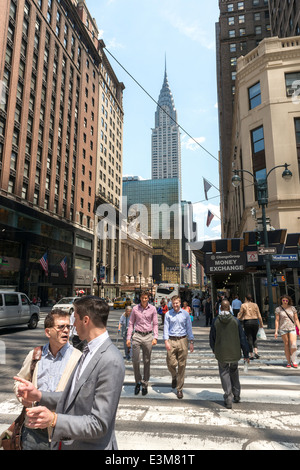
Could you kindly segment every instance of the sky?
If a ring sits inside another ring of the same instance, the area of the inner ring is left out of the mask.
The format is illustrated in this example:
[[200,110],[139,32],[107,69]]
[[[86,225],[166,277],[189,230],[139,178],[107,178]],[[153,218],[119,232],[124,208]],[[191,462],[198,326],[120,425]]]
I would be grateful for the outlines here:
[[[163,83],[166,57],[168,80],[173,96],[178,117],[178,123],[181,127],[182,165],[182,199],[193,202],[194,219],[197,223],[199,240],[220,238],[220,202],[219,191],[213,187],[208,192],[208,202],[204,198],[203,177],[218,189],[219,185],[218,163],[219,141],[216,68],[215,24],[219,19],[218,0],[86,0],[87,6],[99,29],[99,37],[105,41],[107,55],[119,81],[124,83],[125,87],[123,98],[124,112],[123,145],[123,175],[135,175],[147,179],[151,179],[151,137],[156,107],[156,103]],[[208,229],[206,222],[208,209],[215,215]],[[130,75],[146,90],[153,100],[140,88]],[[190,136],[202,145],[203,149],[193,141]],[[109,52],[115,57],[122,67],[110,56]]]

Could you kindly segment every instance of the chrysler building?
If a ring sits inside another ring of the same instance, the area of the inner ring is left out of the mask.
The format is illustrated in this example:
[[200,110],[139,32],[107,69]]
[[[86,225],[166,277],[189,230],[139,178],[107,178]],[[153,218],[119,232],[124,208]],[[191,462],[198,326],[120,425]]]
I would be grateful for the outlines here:
[[155,127],[152,131],[152,179],[178,178],[181,186],[181,155],[180,130],[177,121],[177,114],[172,93],[168,82],[166,66],[163,85],[159,96],[157,109],[155,113]]

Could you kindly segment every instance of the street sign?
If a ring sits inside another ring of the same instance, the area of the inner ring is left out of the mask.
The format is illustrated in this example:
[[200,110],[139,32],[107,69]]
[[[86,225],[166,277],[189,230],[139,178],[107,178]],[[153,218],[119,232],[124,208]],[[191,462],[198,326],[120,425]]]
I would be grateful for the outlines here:
[[276,254],[277,252],[277,248],[275,247],[262,247],[262,246],[258,248],[258,254],[261,255],[272,254]]
[[247,261],[250,262],[258,262],[258,252],[256,251],[250,251],[248,252],[247,253]]
[[298,255],[296,254],[275,254],[277,255],[272,255],[273,262],[274,261],[298,261]]

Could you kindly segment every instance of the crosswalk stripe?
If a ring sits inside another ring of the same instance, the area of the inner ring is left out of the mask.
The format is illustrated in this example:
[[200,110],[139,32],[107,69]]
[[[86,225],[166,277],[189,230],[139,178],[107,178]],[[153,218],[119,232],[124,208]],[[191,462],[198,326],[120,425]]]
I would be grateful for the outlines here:
[[211,409],[198,406],[194,406],[189,408],[182,406],[175,406],[149,405],[141,403],[141,407],[133,409],[131,405],[119,405],[117,416],[117,420],[128,421],[136,421],[148,423],[159,423],[179,425],[179,424],[190,425],[213,426],[227,426],[232,427],[237,426],[242,428],[273,429],[284,431],[300,431],[300,425],[299,416],[296,409],[294,412],[288,413],[279,409],[273,410],[242,410],[238,408],[231,410],[224,408],[217,408]]
[[[261,389],[258,387],[254,389],[248,389],[242,388],[242,399],[245,404],[250,402],[254,403],[277,404],[287,404],[300,405],[300,398],[299,389],[294,390],[288,389],[289,390],[264,389],[262,394]],[[206,388],[198,387],[194,388],[184,387],[183,391],[184,399],[186,400],[201,401],[222,401],[224,393],[221,387],[209,390]],[[147,399],[174,400],[178,400],[175,391],[171,391],[170,386],[150,386],[149,385]],[[133,385],[128,386],[124,385],[121,397],[124,398],[128,398],[136,400],[141,400],[141,395],[133,395]]]
[[[150,433],[146,432],[140,433],[134,432],[116,431],[116,435],[119,449],[126,450],[160,450],[189,451],[186,457],[191,465],[195,460],[193,452],[201,450],[292,450],[300,450],[300,444],[286,441],[272,442],[265,440],[259,440],[253,441],[246,439],[226,437],[222,438],[214,435],[201,438],[197,435],[185,434],[181,434],[177,437],[172,434]],[[157,458],[161,464],[162,455],[161,452]]]

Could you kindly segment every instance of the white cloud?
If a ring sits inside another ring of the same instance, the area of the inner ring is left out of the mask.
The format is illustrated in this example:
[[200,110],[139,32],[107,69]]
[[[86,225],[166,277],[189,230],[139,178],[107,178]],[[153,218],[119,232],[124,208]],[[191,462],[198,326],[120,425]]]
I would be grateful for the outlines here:
[[209,37],[208,33],[201,26],[198,21],[189,19],[183,19],[182,12],[176,12],[165,11],[164,16],[170,23],[173,27],[179,31],[179,33],[187,37],[193,41],[199,43],[203,47],[207,49],[211,50],[215,48],[215,40]]
[[202,144],[206,141],[206,138],[204,137],[190,138],[187,140],[186,141],[185,136],[183,136],[182,141],[182,147],[188,150],[190,150],[194,151],[198,149],[199,149],[199,147],[197,143]]
[[107,42],[105,41],[106,46],[108,50],[117,49],[124,49],[125,47],[125,45],[120,42],[119,43],[115,37],[113,38],[112,38]]

